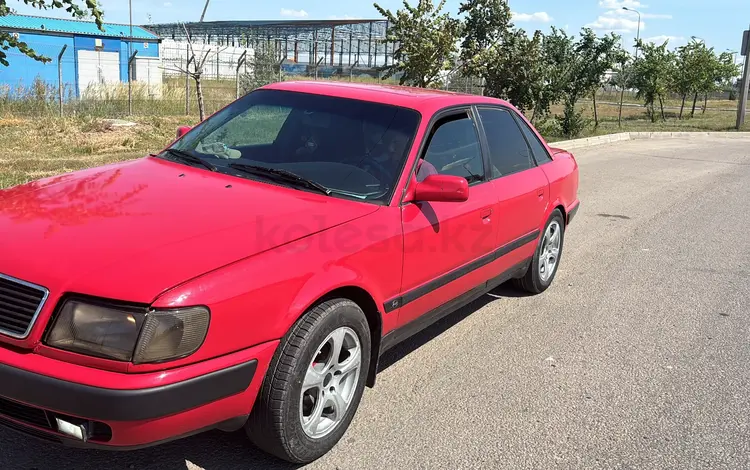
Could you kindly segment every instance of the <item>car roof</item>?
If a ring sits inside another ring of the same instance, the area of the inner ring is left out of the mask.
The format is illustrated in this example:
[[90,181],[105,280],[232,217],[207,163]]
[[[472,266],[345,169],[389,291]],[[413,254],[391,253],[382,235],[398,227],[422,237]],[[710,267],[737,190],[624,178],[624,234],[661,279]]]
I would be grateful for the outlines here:
[[483,103],[509,105],[506,101],[498,99],[475,95],[451,92],[442,90],[393,85],[358,83],[335,81],[288,81],[272,83],[261,88],[269,89],[300,92],[377,102],[415,109],[419,111],[432,110],[454,105]]

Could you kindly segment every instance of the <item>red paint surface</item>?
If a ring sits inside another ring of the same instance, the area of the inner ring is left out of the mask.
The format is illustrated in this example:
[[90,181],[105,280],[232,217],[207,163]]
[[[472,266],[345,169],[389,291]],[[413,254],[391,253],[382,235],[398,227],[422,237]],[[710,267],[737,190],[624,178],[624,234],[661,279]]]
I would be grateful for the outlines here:
[[[574,158],[565,151],[553,152],[553,161],[526,171],[468,187],[469,199],[459,202],[415,202],[412,172],[404,171],[390,203],[383,206],[325,196],[211,172],[150,157],[40,180],[0,192],[0,272],[49,288],[51,294],[28,339],[16,340],[0,335],[0,363],[73,382],[106,388],[139,389],[181,381],[252,359],[259,359],[258,370],[250,387],[241,394],[170,417],[145,422],[113,423],[113,445],[137,445],[179,435],[249,412],[279,338],[317,300],[338,288],[356,288],[369,295],[380,310],[384,335],[531,256],[535,244],[529,244],[386,315],[382,304],[535,230],[541,230],[556,206],[569,210],[577,203],[578,169]],[[43,345],[42,338],[58,301],[68,292],[139,303],[157,308],[206,304],[211,310],[211,322],[205,343],[192,356],[163,364],[133,365],[56,350]],[[316,82],[284,82],[267,87],[382,102],[416,109],[423,117],[405,167],[412,170],[432,115],[448,106],[466,104],[509,104],[495,99],[411,88]]]

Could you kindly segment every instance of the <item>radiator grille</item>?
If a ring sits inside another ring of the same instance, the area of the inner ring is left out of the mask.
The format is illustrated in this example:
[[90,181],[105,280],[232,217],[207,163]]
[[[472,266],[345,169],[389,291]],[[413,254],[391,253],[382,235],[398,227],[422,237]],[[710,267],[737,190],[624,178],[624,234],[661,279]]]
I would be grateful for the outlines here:
[[16,338],[23,338],[28,335],[35,320],[48,295],[48,291],[42,287],[0,274],[0,333]]

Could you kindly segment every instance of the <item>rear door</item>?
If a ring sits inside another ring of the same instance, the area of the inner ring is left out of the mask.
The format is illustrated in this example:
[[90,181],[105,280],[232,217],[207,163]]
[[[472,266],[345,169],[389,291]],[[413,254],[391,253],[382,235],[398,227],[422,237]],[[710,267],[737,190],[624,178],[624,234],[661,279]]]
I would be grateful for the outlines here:
[[531,148],[537,163],[544,172],[549,182],[550,190],[550,204],[554,205],[563,204],[567,213],[578,205],[577,193],[578,187],[578,177],[577,164],[570,153],[562,151],[556,152],[552,159],[549,149],[538,134],[522,116],[517,116],[518,123]]
[[500,252],[501,266],[504,270],[523,263],[533,255],[549,200],[549,185],[546,175],[537,165],[526,139],[516,121],[515,111],[504,107],[477,107],[483,132],[483,138],[489,155],[490,167],[489,174],[498,202],[497,220],[498,226],[497,245]]

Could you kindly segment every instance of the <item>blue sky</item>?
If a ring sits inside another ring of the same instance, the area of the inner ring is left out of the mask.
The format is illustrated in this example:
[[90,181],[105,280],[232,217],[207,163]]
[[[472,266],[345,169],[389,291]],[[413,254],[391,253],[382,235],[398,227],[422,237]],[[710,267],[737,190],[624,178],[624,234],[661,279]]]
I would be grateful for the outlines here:
[[[750,0],[510,0],[509,4],[515,15],[514,24],[529,31],[540,29],[546,32],[552,24],[575,34],[582,26],[589,26],[601,33],[613,31],[623,36],[623,44],[631,48],[638,24],[638,14],[622,10],[623,5],[641,11],[641,38],[659,41],[669,38],[671,46],[678,46],[690,40],[692,35],[700,38],[720,52],[727,50],[735,51],[740,48],[742,31],[750,26]],[[211,0],[205,20],[240,19],[282,19],[375,18],[379,16],[370,0],[288,0],[268,1],[246,0]],[[132,0],[134,23],[186,21],[197,21],[202,10],[205,0]],[[128,0],[100,0],[107,21],[128,23]],[[394,10],[401,6],[401,0],[380,0],[379,5]],[[449,0],[446,5],[447,10],[456,15],[460,0]],[[19,2],[14,7],[21,13],[39,13]]]

